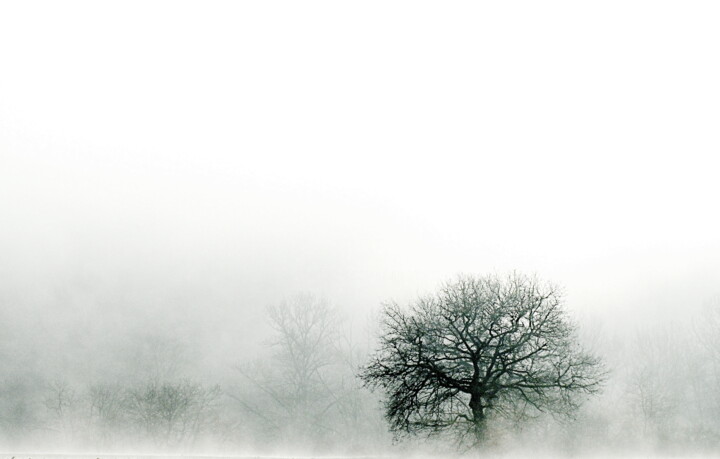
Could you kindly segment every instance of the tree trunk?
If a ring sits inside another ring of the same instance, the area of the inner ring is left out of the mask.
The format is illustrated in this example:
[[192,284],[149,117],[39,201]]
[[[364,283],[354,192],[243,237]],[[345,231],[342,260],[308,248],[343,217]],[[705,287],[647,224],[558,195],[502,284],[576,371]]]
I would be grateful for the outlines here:
[[475,445],[478,446],[482,445],[485,441],[486,427],[486,419],[482,402],[482,398],[480,394],[472,393],[469,405],[471,409],[473,417],[473,434],[475,438]]

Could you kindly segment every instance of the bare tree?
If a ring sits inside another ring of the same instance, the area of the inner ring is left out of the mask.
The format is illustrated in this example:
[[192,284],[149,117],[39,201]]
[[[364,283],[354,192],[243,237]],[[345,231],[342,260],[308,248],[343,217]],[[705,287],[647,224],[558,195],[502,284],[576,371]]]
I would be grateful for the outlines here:
[[271,324],[276,333],[272,344],[277,350],[275,354],[276,362],[282,366],[291,390],[292,408],[306,413],[308,406],[317,395],[317,388],[323,386],[322,369],[333,362],[334,341],[337,331],[337,318],[335,312],[324,299],[319,299],[309,294],[300,294],[288,302],[282,303],[279,307],[273,306],[267,308]]
[[111,384],[92,384],[88,387],[86,396],[88,408],[88,421],[93,431],[92,436],[93,440],[97,442],[98,446],[106,448],[112,446],[114,438],[117,434],[117,430],[121,428],[124,420],[124,393],[122,389],[119,385]]
[[407,309],[394,304],[387,304],[382,313],[382,333],[379,347],[369,363],[361,372],[361,377],[368,386],[382,388],[386,394],[386,416],[395,434],[424,432],[435,433],[449,430],[478,445],[486,438],[487,418],[490,413],[508,414],[528,409],[561,413],[570,413],[579,403],[575,393],[593,393],[599,390],[603,378],[600,359],[580,349],[576,341],[576,330],[564,311],[557,287],[519,274],[506,277],[460,277],[457,281],[445,284],[437,294],[419,299]]
[[75,390],[66,382],[62,380],[58,380],[49,384],[47,389],[48,394],[44,401],[45,407],[54,419],[54,427],[50,427],[60,433],[65,441],[73,441],[77,422],[76,416],[80,400],[76,395]]
[[295,437],[308,441],[314,441],[335,429],[332,423],[327,422],[329,412],[337,405],[339,398],[330,367],[338,363],[337,347],[338,329],[338,317],[335,309],[324,299],[306,293],[297,295],[289,300],[267,309],[270,324],[274,331],[269,343],[274,351],[270,359],[250,365],[241,365],[236,368],[250,384],[246,389],[251,389],[251,393],[232,395],[246,411],[262,422],[266,431],[272,431],[288,439]]
[[127,391],[125,403],[130,420],[134,425],[142,426],[146,434],[159,446],[165,446],[192,445],[197,439],[200,433],[204,432],[215,425],[218,417],[216,403],[221,391],[218,386],[206,388],[201,385],[187,381],[159,383],[152,381],[143,386]]
[[688,400],[683,392],[687,389],[689,380],[694,379],[686,372],[677,370],[682,368],[682,361],[688,357],[681,355],[689,348],[683,341],[684,330],[674,333],[670,330],[660,329],[639,330],[628,357],[630,363],[626,377],[627,405],[635,419],[639,432],[646,441],[666,440],[673,435],[677,438],[679,432],[677,416],[682,405],[687,405]]

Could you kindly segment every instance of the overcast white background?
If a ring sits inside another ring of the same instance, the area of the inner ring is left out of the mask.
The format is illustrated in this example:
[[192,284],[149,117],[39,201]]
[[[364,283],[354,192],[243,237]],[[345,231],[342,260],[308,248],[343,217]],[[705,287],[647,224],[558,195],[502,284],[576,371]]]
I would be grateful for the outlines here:
[[698,306],[720,292],[720,235],[718,164],[720,113],[720,7],[716,2],[618,1],[586,2],[23,2],[2,2],[0,8],[0,272],[6,289],[28,292],[81,277],[86,283],[191,285],[197,296],[222,289],[238,309],[255,310],[301,289],[318,292],[356,311],[369,311],[388,298],[408,299],[461,272],[481,273],[519,269],[565,285],[571,307],[590,316],[632,311],[659,315]]

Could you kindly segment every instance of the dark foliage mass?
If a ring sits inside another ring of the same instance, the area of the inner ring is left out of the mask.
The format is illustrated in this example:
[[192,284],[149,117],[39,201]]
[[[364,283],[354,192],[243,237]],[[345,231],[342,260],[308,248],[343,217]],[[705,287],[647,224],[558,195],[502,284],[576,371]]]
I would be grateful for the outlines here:
[[391,303],[382,312],[382,333],[379,348],[361,375],[366,384],[386,391],[386,416],[395,432],[436,432],[449,430],[476,443],[484,441],[489,413],[509,414],[529,410],[569,413],[578,406],[577,394],[598,392],[602,379],[601,361],[578,346],[575,328],[564,312],[560,295],[556,287],[515,273],[508,277],[463,277],[445,285],[434,295],[419,299],[407,309]]

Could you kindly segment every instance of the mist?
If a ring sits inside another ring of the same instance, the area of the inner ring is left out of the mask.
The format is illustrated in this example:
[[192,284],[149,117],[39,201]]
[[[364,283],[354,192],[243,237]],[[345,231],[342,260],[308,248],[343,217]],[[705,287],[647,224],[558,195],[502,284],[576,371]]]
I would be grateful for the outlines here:
[[[720,226],[717,171],[720,82],[718,7],[711,2],[563,2],[495,4],[422,2],[8,2],[0,4],[0,453],[9,457],[42,454],[326,455],[453,454],[465,452],[443,438],[393,438],[383,414],[383,391],[371,391],[356,377],[376,346],[383,303],[409,304],[461,274],[526,273],[561,285],[564,305],[579,328],[581,344],[603,358],[607,374],[601,393],[586,398],[570,419],[539,412],[527,419],[492,419],[490,450],[494,455],[715,455],[720,447]],[[316,366],[299,366],[285,321],[307,319],[313,310],[321,347],[304,350]],[[311,375],[299,383],[292,373]]]

